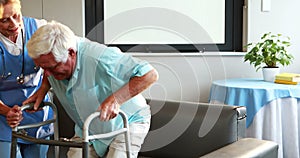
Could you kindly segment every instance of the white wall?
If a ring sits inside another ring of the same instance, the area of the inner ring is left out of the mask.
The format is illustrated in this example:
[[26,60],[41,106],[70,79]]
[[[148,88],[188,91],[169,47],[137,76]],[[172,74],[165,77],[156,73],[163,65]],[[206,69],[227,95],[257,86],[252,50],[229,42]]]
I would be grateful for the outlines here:
[[184,56],[177,54],[177,56],[169,56],[165,57],[161,56],[139,56],[140,58],[145,59],[152,63],[152,65],[158,69],[160,75],[160,79],[157,83],[144,93],[147,96],[158,99],[184,100],[189,101],[195,101],[208,102],[209,90],[212,81],[222,79],[228,78],[245,77],[259,77],[261,73],[256,73],[254,69],[250,67],[248,63],[243,63],[243,56],[239,55],[234,55],[224,56],[220,55],[194,56]]
[[[255,69],[247,63],[243,63],[243,55],[198,55],[184,56],[180,54],[166,55],[164,56],[152,54],[153,55],[138,55],[139,58],[145,59],[152,63],[154,67],[158,70],[160,77],[159,81],[144,93],[147,96],[153,97],[151,98],[193,101],[198,101],[207,102],[209,94],[209,89],[212,81],[220,79],[243,77],[262,77],[261,72],[255,72]],[[248,41],[257,41],[263,33],[267,32],[280,33],[291,37],[292,46],[288,49],[295,57],[294,63],[288,67],[282,68],[282,71],[300,73],[300,57],[299,53],[300,49],[300,21],[296,19],[300,13],[300,9],[296,8],[300,5],[300,0],[271,0],[271,12],[261,12],[261,0],[249,0]],[[81,35],[83,29],[83,25],[82,0],[22,0],[23,4],[23,15],[29,15],[40,16],[39,12],[46,14],[43,17],[58,19],[69,26]],[[41,11],[40,7],[41,5],[47,8]],[[31,4],[25,4],[26,1]]]
[[59,21],[72,28],[75,34],[79,36],[85,36],[84,31],[85,33],[84,16],[84,0],[21,0],[22,6],[22,11],[23,15],[28,16],[39,18],[42,18],[50,21],[53,20]]
[[255,41],[259,40],[261,35],[267,32],[280,33],[289,36],[291,39],[291,47],[289,47],[289,52],[293,54],[295,58],[293,64],[287,67],[282,68],[282,71],[289,71],[293,72],[300,73],[300,29],[299,31],[300,25],[300,21],[296,19],[300,12],[298,7],[300,4],[300,0],[287,0],[283,1],[279,0],[271,0],[271,10],[268,12],[261,12],[261,0],[249,0],[250,9],[249,30],[249,42]]

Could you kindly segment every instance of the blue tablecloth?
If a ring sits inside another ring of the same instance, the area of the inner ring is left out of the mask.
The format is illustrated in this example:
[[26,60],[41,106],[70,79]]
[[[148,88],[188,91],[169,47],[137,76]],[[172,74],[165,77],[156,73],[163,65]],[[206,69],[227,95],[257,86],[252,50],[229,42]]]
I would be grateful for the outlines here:
[[240,78],[238,79],[231,79],[214,81],[211,87],[209,101],[216,100],[225,104],[232,105],[246,106],[247,110],[247,115],[246,126],[249,127],[256,113],[265,105],[274,99],[288,97],[300,98],[300,85],[293,85],[279,84],[268,82],[266,82],[261,79]]

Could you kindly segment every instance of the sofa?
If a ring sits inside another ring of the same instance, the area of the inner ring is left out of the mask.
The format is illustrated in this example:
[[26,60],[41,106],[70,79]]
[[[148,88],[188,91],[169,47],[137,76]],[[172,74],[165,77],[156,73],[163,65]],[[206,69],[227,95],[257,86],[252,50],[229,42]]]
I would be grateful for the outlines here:
[[[246,111],[245,107],[237,106],[230,106],[204,103],[184,102],[165,100],[146,99],[151,109],[152,114],[150,130],[139,153],[139,158],[151,157],[158,158],[192,158],[196,157],[209,158],[235,158],[239,157],[250,158],[277,158],[278,145],[272,141],[260,140],[252,138],[245,138],[246,122]],[[59,132],[60,137],[71,138],[74,134],[73,130],[74,125],[73,121],[70,119],[61,106],[55,95],[54,97],[54,102],[57,106],[58,112],[58,118],[60,127]],[[60,147],[60,158],[66,157],[67,147]],[[53,157],[53,146],[50,147],[49,157]]]
[[196,157],[211,158],[219,158],[217,157],[228,158],[242,157],[249,158],[255,157],[266,158],[276,158],[278,154],[278,144],[270,141],[251,138],[245,138],[245,132],[246,128],[245,124],[246,118],[246,111],[245,107],[237,106],[230,106],[205,103],[182,102],[176,101],[168,101],[148,99],[147,101],[151,108],[152,114],[151,125],[150,130],[139,153],[139,157],[172,158],[192,158]]

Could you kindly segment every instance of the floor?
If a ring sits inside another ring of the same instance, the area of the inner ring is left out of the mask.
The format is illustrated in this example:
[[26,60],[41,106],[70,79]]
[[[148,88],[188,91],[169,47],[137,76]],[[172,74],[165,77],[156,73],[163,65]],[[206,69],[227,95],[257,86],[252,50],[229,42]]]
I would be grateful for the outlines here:
[[[59,147],[59,158],[67,158],[67,154],[66,156],[68,149],[68,147]],[[55,158],[54,153],[54,146],[50,146],[48,152],[48,158]]]

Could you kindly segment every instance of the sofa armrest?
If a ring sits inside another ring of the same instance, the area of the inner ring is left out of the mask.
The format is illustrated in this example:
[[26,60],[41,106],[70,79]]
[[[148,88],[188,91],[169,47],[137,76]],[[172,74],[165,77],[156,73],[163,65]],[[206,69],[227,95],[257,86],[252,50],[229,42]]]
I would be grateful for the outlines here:
[[238,125],[237,133],[238,131],[237,136],[238,136],[237,140],[241,139],[246,137],[246,116],[247,118],[246,112],[246,108],[241,106],[237,106],[236,108],[237,114],[237,127]]
[[214,151],[201,157],[202,158],[214,158],[218,157],[227,158],[231,158],[235,157],[242,158],[251,158],[255,157],[256,158],[273,158],[277,157],[278,153],[278,146],[279,145],[274,142],[265,140],[261,140],[253,138],[243,138],[233,143]]

